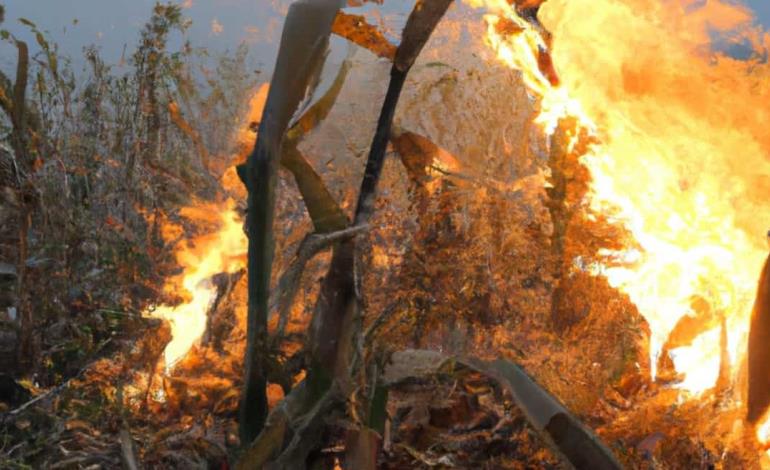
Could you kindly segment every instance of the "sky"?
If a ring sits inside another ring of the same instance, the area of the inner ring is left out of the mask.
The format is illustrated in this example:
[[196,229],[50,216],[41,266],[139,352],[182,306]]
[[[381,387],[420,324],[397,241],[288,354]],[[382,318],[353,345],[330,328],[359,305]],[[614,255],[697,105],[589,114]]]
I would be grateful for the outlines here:
[[[137,41],[141,29],[148,18],[155,0],[0,0],[6,7],[6,21],[2,26],[34,45],[34,39],[18,21],[20,17],[32,20],[42,30],[48,31],[63,53],[73,58],[76,65],[81,61],[83,47],[93,44],[100,48],[108,63],[118,63],[125,46],[130,53]],[[272,66],[281,32],[284,17],[291,0],[175,0],[183,7],[185,15],[194,21],[188,35],[194,46],[203,46],[213,51],[232,51],[242,42],[249,44],[251,64],[258,69],[268,71]],[[762,23],[770,28],[770,0],[746,0]],[[15,63],[14,50],[7,45],[0,45],[0,69],[11,70]],[[408,0],[385,0],[383,7],[391,13],[406,14],[412,2]]]
[[[126,44],[128,55],[138,41],[141,29],[149,17],[156,0],[0,0],[6,7],[6,20],[3,26],[34,45],[33,39],[18,22],[19,17],[30,19],[42,30],[48,31],[64,53],[74,58],[81,56],[83,47],[93,44],[100,48],[108,62],[115,63],[119,61]],[[192,20],[192,26],[188,34],[194,46],[203,46],[214,51],[234,50],[242,42],[247,42],[252,50],[252,57],[258,67],[267,67],[272,58],[281,30],[283,19],[290,0],[180,0],[176,2],[183,5],[184,14]],[[14,59],[0,51],[0,66],[4,68]]]
[[747,3],[755,12],[760,21],[766,26],[770,26],[770,0],[749,0]]

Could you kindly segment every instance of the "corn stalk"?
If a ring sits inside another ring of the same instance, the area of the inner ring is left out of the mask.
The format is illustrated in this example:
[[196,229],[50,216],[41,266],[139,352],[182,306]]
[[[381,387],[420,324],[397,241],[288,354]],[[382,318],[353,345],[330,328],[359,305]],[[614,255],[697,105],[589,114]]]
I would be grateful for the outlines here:
[[316,83],[324,59],[333,20],[341,5],[340,0],[301,0],[291,5],[286,19],[274,73],[264,110],[255,147],[248,159],[245,174],[249,196],[247,220],[247,229],[249,237],[248,258],[248,284],[249,304],[248,308],[245,382],[240,405],[239,427],[241,442],[245,445],[251,443],[261,430],[267,416],[266,379],[264,359],[267,344],[267,320],[269,305],[269,290],[273,253],[273,239],[272,228],[274,216],[277,169],[281,159],[282,144],[292,116],[311,87]]

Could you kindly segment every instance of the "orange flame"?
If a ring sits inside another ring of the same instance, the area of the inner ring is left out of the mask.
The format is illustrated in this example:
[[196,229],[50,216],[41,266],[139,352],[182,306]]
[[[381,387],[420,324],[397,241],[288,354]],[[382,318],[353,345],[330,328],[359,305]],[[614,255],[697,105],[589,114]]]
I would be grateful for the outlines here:
[[210,280],[216,274],[234,272],[245,267],[244,257],[247,246],[240,219],[235,210],[235,202],[230,198],[219,214],[221,229],[213,235],[209,235],[192,245],[185,245],[177,254],[177,261],[185,268],[181,285],[190,295],[190,300],[178,306],[161,306],[149,313],[154,317],[170,321],[172,339],[164,351],[166,368],[169,368],[184,356],[203,334],[206,327],[206,314],[217,293],[216,287]]
[[[762,216],[770,183],[768,112],[759,96],[766,98],[770,81],[758,78],[760,69],[767,76],[767,67],[758,61],[740,61],[712,51],[714,36],[729,36],[759,47],[767,35],[752,24],[752,14],[743,7],[721,0],[668,2],[657,0],[549,0],[543,4],[537,17],[553,35],[549,45],[537,25],[527,22],[504,0],[467,0],[472,6],[487,8],[485,41],[501,62],[521,72],[525,85],[541,104],[537,121],[549,135],[562,117],[572,116],[599,141],[581,160],[591,171],[590,203],[592,210],[608,214],[634,236],[634,249],[600,252],[606,261],[598,269],[612,285],[628,294],[649,323],[651,331],[651,365],[652,373],[668,339],[683,318],[704,315],[693,307],[697,298],[714,319],[701,324],[700,330],[690,332],[693,339],[668,351],[678,373],[684,376],[679,384],[684,398],[696,396],[715,386],[722,367],[727,366],[733,382],[745,361],[749,320],[757,277],[766,253],[763,239],[770,221]],[[554,85],[538,59],[547,48],[561,80]],[[500,27],[511,22],[516,28]],[[763,442],[769,437],[757,432]]]
[[[246,264],[247,240],[242,228],[242,222],[236,210],[236,203],[229,197],[222,205],[200,204],[182,209],[181,215],[194,220],[216,222],[216,231],[201,236],[181,246],[176,253],[177,263],[184,268],[181,278],[181,285],[188,299],[185,303],[175,306],[162,305],[147,314],[170,321],[172,339],[164,351],[167,370],[184,357],[205,332],[208,311],[216,296],[217,290],[211,278],[219,273],[232,273],[244,268]],[[241,149],[234,159],[243,160],[254,140],[253,123],[260,119],[266,99],[268,87],[264,84],[252,96],[249,102],[249,108],[245,121],[234,136]],[[243,195],[242,186],[231,165],[221,178],[224,188],[230,192]],[[182,233],[180,228],[167,223],[163,228],[164,237],[177,239]],[[175,279],[165,287],[176,292],[180,283]]]

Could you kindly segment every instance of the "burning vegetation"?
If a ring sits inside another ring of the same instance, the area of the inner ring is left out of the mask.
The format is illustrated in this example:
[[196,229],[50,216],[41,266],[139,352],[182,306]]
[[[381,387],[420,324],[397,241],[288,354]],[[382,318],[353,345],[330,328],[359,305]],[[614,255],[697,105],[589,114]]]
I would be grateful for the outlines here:
[[[289,7],[270,84],[247,70],[245,49],[219,59],[214,70],[199,63],[190,43],[170,52],[168,38],[190,26],[176,5],[156,5],[125,75],[118,75],[89,48],[87,80],[79,80],[42,31],[25,19],[41,50],[31,57],[27,44],[4,30],[1,36],[19,52],[14,77],[0,76],[0,159],[0,365],[0,468],[556,468],[770,468],[770,294],[766,213],[770,174],[767,96],[767,35],[745,6],[727,1],[593,0],[589,1],[418,0],[396,35],[385,21],[375,27],[371,10],[330,0],[299,0]],[[348,53],[336,64],[326,56],[331,36],[345,38]],[[739,59],[730,45],[749,51]]]

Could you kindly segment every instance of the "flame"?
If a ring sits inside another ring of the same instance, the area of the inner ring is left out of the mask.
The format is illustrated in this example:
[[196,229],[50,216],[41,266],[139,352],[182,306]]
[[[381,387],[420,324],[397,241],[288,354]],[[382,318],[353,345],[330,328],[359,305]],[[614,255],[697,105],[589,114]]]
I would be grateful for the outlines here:
[[184,356],[205,332],[207,319],[206,315],[216,296],[217,288],[212,282],[212,277],[217,274],[235,272],[245,267],[244,257],[247,245],[240,218],[235,210],[235,202],[229,198],[218,214],[220,228],[216,233],[199,238],[193,243],[184,245],[177,253],[177,260],[180,265],[185,267],[182,277],[182,286],[189,295],[189,301],[177,306],[161,306],[150,312],[151,316],[168,320],[171,326],[172,338],[164,351],[166,368],[169,368]]
[[[217,289],[212,280],[213,276],[222,273],[232,273],[246,268],[247,239],[243,231],[241,218],[237,212],[235,200],[229,198],[221,204],[200,203],[182,209],[179,214],[187,219],[202,223],[213,223],[214,227],[212,231],[181,244],[176,253],[176,261],[183,269],[182,277],[173,279],[166,285],[166,289],[174,293],[182,289],[187,300],[182,304],[174,306],[162,305],[146,314],[169,321],[173,338],[164,351],[165,361],[167,370],[184,357],[205,332],[208,311],[217,294]],[[254,140],[254,123],[260,119],[267,96],[268,87],[265,83],[250,97],[248,110],[243,123],[234,135],[240,150],[233,160],[244,160]],[[244,192],[242,185],[236,174],[234,167],[230,165],[221,177],[221,183],[226,190],[242,197]],[[179,225],[167,223],[162,226],[162,234],[166,240],[180,239],[185,233]]]
[[[726,320],[728,358],[734,374],[743,360],[756,281],[766,250],[763,243],[768,221],[757,216],[763,207],[757,198],[763,184],[756,175],[770,175],[767,152],[766,114],[755,113],[756,99],[746,85],[750,80],[749,65],[711,52],[711,34],[750,25],[751,15],[743,8],[713,0],[699,6],[644,0],[602,0],[591,4],[604,14],[588,17],[580,12],[578,2],[557,1],[544,5],[543,19],[554,32],[553,54],[570,96],[578,100],[603,142],[583,159],[593,176],[591,204],[595,210],[613,213],[632,233],[639,248],[623,253],[604,253],[625,256],[628,263],[604,270],[611,284],[627,293],[650,323],[652,369],[673,328],[686,315],[693,317],[692,298],[704,298],[712,311]],[[679,386],[696,395],[714,386],[718,375],[720,322],[712,329],[702,332],[691,344],[670,352],[676,369],[687,376]],[[756,114],[747,120],[744,113]]]
[[770,410],[768,410],[762,418],[758,422],[756,429],[756,435],[760,443],[762,443],[766,450],[766,455],[770,455],[770,450],[767,449],[770,447]]
[[[660,357],[667,352],[682,379],[678,384],[684,398],[695,397],[716,386],[724,367],[733,383],[745,361],[749,321],[757,277],[766,253],[764,235],[770,223],[764,213],[770,178],[768,112],[763,104],[770,82],[759,77],[768,67],[759,60],[737,60],[714,51],[715,37],[761,49],[768,35],[754,25],[751,11],[728,1],[600,0],[549,0],[541,6],[538,17],[552,37],[534,21],[526,21],[505,0],[467,0],[470,5],[487,9],[485,42],[501,62],[519,71],[528,90],[540,103],[538,122],[549,136],[562,118],[572,117],[597,141],[581,159],[593,176],[589,193],[591,210],[606,214],[633,234],[627,249],[621,251],[601,250],[603,261],[600,271],[612,285],[629,295],[651,328],[650,360],[653,377]],[[681,324],[697,325],[688,341],[671,348],[665,347]],[[770,423],[764,421],[756,433],[762,443],[770,439]]]

